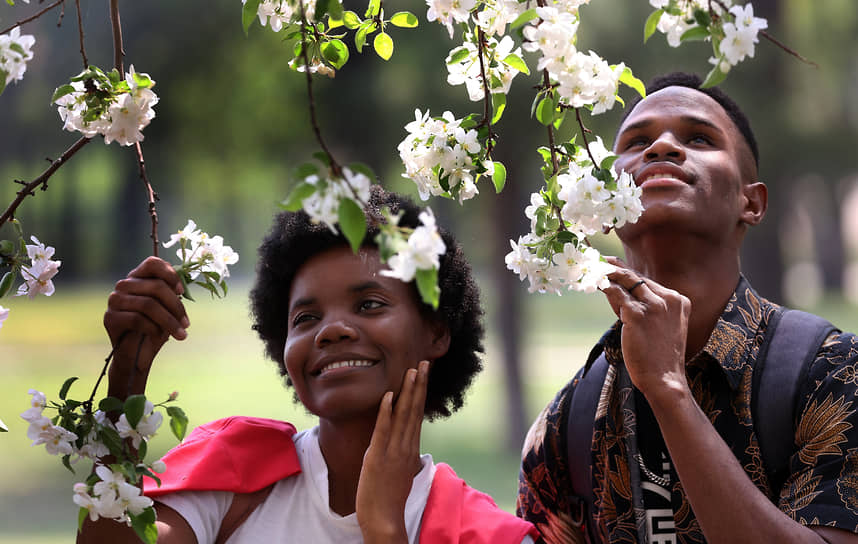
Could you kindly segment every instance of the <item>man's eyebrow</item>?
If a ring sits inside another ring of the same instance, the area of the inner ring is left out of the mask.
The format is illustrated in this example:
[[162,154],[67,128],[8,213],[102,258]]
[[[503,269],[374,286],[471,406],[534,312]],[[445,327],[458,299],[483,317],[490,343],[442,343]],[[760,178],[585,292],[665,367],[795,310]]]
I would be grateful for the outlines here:
[[[702,125],[718,132],[723,132],[719,126],[713,122],[705,118],[692,115],[684,115],[679,118],[684,123],[690,125]],[[647,128],[656,122],[656,119],[649,118],[634,122],[622,127],[619,134],[621,135],[627,132]]]

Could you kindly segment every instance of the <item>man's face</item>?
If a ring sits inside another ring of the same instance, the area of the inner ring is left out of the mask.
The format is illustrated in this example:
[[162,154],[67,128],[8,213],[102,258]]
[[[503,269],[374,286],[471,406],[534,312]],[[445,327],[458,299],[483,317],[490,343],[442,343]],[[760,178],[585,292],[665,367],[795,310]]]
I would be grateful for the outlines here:
[[738,129],[722,107],[712,98],[696,90],[685,87],[668,87],[650,95],[639,103],[620,127],[614,149],[618,156],[615,166],[632,174],[636,184],[641,187],[644,212],[638,223],[623,227],[617,232],[624,242],[653,228],[670,229],[678,234],[690,234],[717,241],[734,234],[742,222],[741,215],[745,201],[743,187],[755,173],[750,151]]

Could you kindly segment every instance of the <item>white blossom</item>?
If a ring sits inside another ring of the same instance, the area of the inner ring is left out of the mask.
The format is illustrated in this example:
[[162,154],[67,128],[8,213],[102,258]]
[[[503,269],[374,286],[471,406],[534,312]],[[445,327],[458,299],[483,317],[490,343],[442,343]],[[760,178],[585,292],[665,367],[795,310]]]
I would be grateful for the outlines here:
[[453,24],[466,22],[470,15],[471,10],[476,6],[476,0],[426,0],[428,7],[426,18],[430,22],[436,20],[447,28],[450,38],[454,35]]
[[[463,45],[452,50],[448,56],[446,62],[448,73],[447,82],[453,86],[465,84],[470,100],[479,102],[486,95],[481,74],[481,66],[478,46],[467,40]],[[487,77],[490,93],[508,94],[513,78],[518,74],[518,70],[502,61],[512,54],[521,57],[521,48],[515,48],[515,43],[511,37],[505,35],[499,42],[490,36],[486,41],[482,65]],[[467,51],[468,55],[456,63],[451,63],[452,56],[462,50]]]
[[27,295],[31,299],[40,293],[50,297],[54,293],[55,289],[52,279],[57,273],[62,261],[40,260],[35,262],[29,267],[25,266],[21,268],[22,277],[24,278],[25,283],[20,286],[15,296]]
[[316,175],[307,176],[304,181],[317,187],[316,191],[302,201],[303,209],[314,223],[324,223],[336,234],[336,225],[339,220],[339,208],[342,199],[349,199],[368,203],[371,185],[371,181],[364,173],[354,172],[345,166],[342,170],[343,178],[333,177],[333,176],[323,179]]
[[421,225],[414,229],[408,239],[406,247],[391,257],[387,263],[390,270],[382,270],[381,275],[397,278],[405,282],[411,281],[418,270],[438,269],[440,265],[439,257],[446,251],[446,246],[438,231],[435,219],[431,209],[427,208],[418,215]]
[[22,79],[27,67],[27,62],[33,58],[32,48],[35,43],[35,38],[31,35],[20,35],[20,27],[16,27],[6,34],[0,34],[0,74],[5,74],[5,80],[2,84],[7,85],[11,82],[16,82]]
[[3,324],[9,316],[10,312],[10,308],[6,308],[1,305],[0,306],[0,328],[2,328]]
[[20,414],[20,417],[26,421],[31,422],[41,418],[47,401],[44,393],[35,389],[29,389],[27,393],[31,395],[30,407],[24,412]]
[[163,415],[159,412],[155,412],[153,403],[147,400],[144,406],[143,415],[135,427],[131,426],[127,419],[126,414],[122,414],[116,424],[116,428],[121,438],[131,438],[133,448],[139,448],[140,443],[144,440],[148,441],[156,432],[163,420]]
[[729,12],[735,16],[735,22],[728,22],[723,25],[725,37],[719,44],[720,51],[724,58],[730,65],[734,65],[748,57],[754,58],[755,46],[758,41],[758,34],[760,30],[767,28],[767,23],[766,19],[754,17],[753,6],[749,3],[744,8],[740,6],[733,6]]

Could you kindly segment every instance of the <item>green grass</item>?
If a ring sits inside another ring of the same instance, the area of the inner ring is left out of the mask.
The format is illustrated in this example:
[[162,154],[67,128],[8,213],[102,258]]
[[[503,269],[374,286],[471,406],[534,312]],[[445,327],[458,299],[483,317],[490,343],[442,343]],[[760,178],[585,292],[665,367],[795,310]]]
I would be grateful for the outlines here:
[[[78,511],[71,500],[71,485],[82,477],[71,474],[41,448],[32,448],[26,436],[26,423],[17,416],[27,407],[29,387],[39,389],[55,400],[60,384],[69,376],[81,377],[72,389],[72,398],[87,397],[110,349],[101,321],[110,285],[76,289],[62,288],[54,297],[29,300],[3,299],[13,312],[0,332],[0,416],[11,432],[0,435],[0,544],[51,544],[70,541]],[[274,364],[263,358],[262,346],[249,327],[246,286],[235,285],[226,300],[211,300],[201,295],[187,308],[192,322],[186,342],[168,341],[157,361],[146,391],[156,401],[179,389],[179,404],[189,414],[192,426],[220,417],[238,414],[271,417],[292,421],[299,429],[314,425],[314,418],[293,402],[291,392],[283,388]],[[503,508],[512,511],[514,505],[519,454],[504,447],[505,401],[496,337],[488,317],[486,369],[470,392],[465,407],[451,418],[423,426],[423,450],[432,453],[435,460],[450,463],[470,484],[492,495]],[[583,361],[591,345],[613,319],[610,309],[600,295],[575,295],[529,297],[523,311],[527,325],[523,372],[528,416],[531,420]],[[814,310],[848,330],[858,330],[858,315],[853,307],[832,298]],[[152,443],[152,455],[160,455],[176,442],[165,426]]]

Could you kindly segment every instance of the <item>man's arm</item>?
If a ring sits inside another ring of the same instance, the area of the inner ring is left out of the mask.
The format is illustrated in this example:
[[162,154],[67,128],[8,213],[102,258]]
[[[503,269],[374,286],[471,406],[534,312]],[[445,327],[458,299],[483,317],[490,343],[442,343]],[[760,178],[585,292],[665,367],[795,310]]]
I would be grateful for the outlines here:
[[685,346],[691,302],[681,294],[648,280],[630,293],[627,289],[641,279],[632,271],[621,268],[611,277],[611,286],[604,291],[613,309],[623,323],[622,340],[623,357],[633,384],[645,395],[656,417],[667,447],[686,494],[707,541],[711,543],[761,542],[796,543],[857,543],[858,536],[848,531],[822,527],[807,527],[793,520],[772,503],[753,483],[693,397],[687,382],[685,368]]

